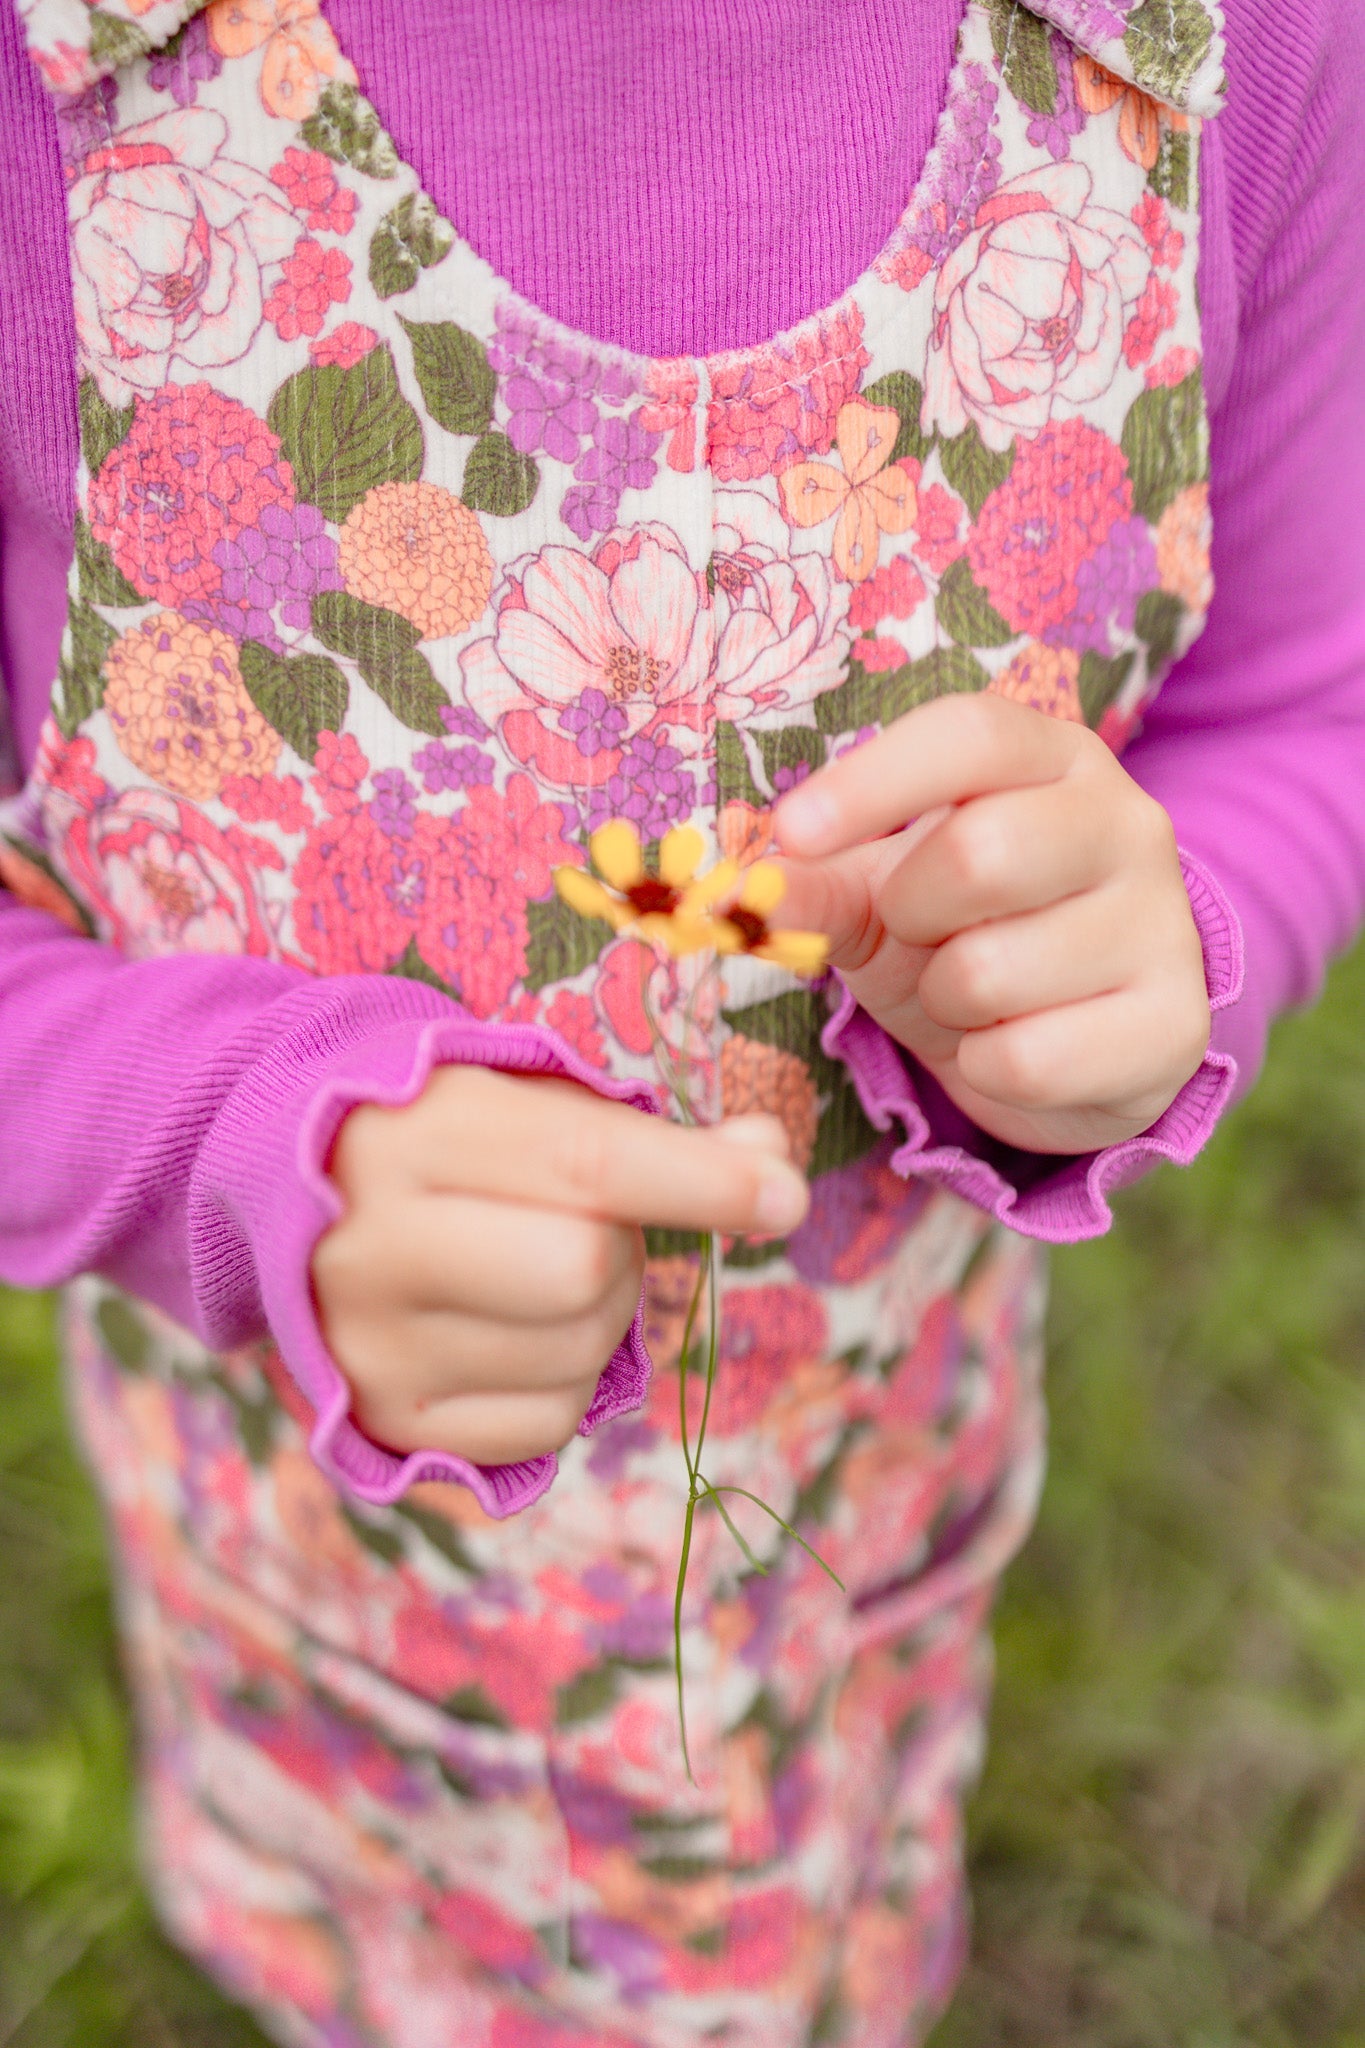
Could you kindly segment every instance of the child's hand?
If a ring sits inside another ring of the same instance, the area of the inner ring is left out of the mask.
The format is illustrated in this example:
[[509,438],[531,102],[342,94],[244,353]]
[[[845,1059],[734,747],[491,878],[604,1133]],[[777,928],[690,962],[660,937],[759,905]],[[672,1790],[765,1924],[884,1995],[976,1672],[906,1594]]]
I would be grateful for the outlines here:
[[510,1462],[559,1448],[571,1438],[593,1398],[599,1375],[633,1321],[643,1277],[643,1223],[738,1234],[784,1234],[798,1223],[808,1203],[805,1181],[787,1161],[786,1132],[773,1118],[749,1115],[709,1131],[689,1130],[560,1081],[517,1078],[470,1066],[437,1069],[418,1100],[400,1110],[364,1105],[346,1117],[329,1167],[346,1200],[346,1213],[321,1239],[311,1264],[314,1289],[328,1344],[352,1388],[359,1425],[394,1450],[440,1449],[482,1464]]
[[936,699],[811,778],[782,802],[775,817],[778,843],[791,858],[782,921],[827,932],[832,960],[862,1005],[927,1067],[957,1105],[990,1135],[1031,1150],[1066,1154],[1099,1149],[1145,1130],[1168,1107],[1203,1058],[1211,1028],[1201,952],[1169,819],[1091,731],[994,696]]

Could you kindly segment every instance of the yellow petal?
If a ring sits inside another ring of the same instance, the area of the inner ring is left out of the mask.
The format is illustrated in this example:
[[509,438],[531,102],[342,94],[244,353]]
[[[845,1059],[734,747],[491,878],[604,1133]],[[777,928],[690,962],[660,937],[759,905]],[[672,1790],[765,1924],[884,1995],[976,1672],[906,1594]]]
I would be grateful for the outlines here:
[[816,526],[831,516],[844,502],[850,491],[849,480],[841,471],[824,462],[804,462],[785,470],[778,478],[779,490],[785,515],[792,524],[804,528]]
[[738,865],[734,860],[722,860],[698,878],[686,889],[681,910],[684,915],[693,915],[703,911],[732,893],[740,873]]
[[782,899],[786,890],[786,879],[781,869],[772,861],[759,861],[745,872],[743,885],[739,898],[740,904],[765,919]]
[[625,908],[593,877],[580,868],[561,866],[554,870],[555,887],[562,900],[582,916],[607,919],[618,930],[625,920]]
[[900,430],[900,417],[894,408],[872,406],[866,400],[854,398],[840,409],[836,425],[837,444],[850,484],[855,487],[869,479],[888,462]]
[[660,845],[659,868],[660,878],[672,887],[682,889],[691,881],[705,855],[705,841],[700,831],[691,826],[679,826],[671,829],[665,834]]
[[644,874],[643,854],[637,833],[628,821],[616,818],[592,833],[589,844],[593,862],[606,881],[619,890],[626,891],[641,880]]
[[814,977],[823,971],[827,961],[829,942],[825,934],[794,931],[780,931],[770,935],[769,939],[756,950],[757,957],[770,961],[804,977]]

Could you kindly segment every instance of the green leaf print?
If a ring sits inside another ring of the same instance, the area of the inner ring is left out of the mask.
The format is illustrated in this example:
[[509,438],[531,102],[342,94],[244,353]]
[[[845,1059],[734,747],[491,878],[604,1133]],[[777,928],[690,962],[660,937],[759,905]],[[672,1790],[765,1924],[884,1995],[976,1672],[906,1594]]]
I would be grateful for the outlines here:
[[95,539],[83,517],[77,515],[75,530],[75,554],[78,567],[80,596],[86,603],[114,607],[142,606],[146,600],[121,572],[107,547]]
[[900,418],[900,429],[888,462],[893,463],[910,456],[922,463],[927,460],[935,438],[922,430],[923,389],[918,379],[904,371],[893,371],[876,381],[860,394],[871,405],[895,408]]
[[290,657],[278,655],[259,642],[247,638],[240,648],[240,665],[243,682],[256,708],[302,760],[311,764],[317,752],[319,735],[324,730],[340,734],[349,704],[349,687],[343,672],[325,656],[306,654]]
[[446,257],[455,236],[426,194],[419,191],[405,196],[380,222],[370,244],[369,277],[376,294],[386,299],[409,290],[416,282],[422,269],[432,267]]
[[306,144],[337,162],[345,162],[364,175],[385,181],[396,176],[400,162],[394,145],[383,129],[375,110],[351,82],[332,82],[323,93],[316,112],[302,124],[301,135]]
[[1049,115],[1055,113],[1059,81],[1051,50],[1050,31],[1045,23],[1014,0],[991,0],[991,29],[993,45],[1005,82],[1022,105],[1036,113]]
[[481,435],[490,424],[497,378],[483,345],[474,335],[453,322],[421,323],[399,318],[412,346],[415,372],[428,413],[442,427],[456,435]]
[[1208,53],[1214,26],[1204,0],[1141,0],[1136,10],[1128,16],[1124,33],[1124,44],[1139,83],[1148,91],[1179,105],[1191,82]]
[[91,477],[96,475],[109,454],[124,441],[132,426],[136,407],[131,402],[126,408],[114,408],[104,400],[93,377],[85,376],[79,382],[78,405],[81,451]]
[[144,56],[152,46],[148,36],[130,22],[97,11],[91,14],[89,49],[92,66],[99,72],[107,72],[121,68]]
[[507,436],[499,431],[490,431],[483,434],[470,452],[465,468],[461,496],[471,508],[499,517],[513,517],[526,510],[535,498],[540,479],[538,467],[532,458],[519,452]]
[[384,971],[390,976],[409,979],[434,989],[457,1000],[456,991],[427,962],[419,951],[415,939],[411,939],[402,955]]
[[118,634],[82,599],[70,606],[60,665],[60,705],[54,698],[53,715],[64,737],[70,739],[103,702],[105,682],[102,665]]
[[611,926],[603,919],[586,918],[570,909],[557,895],[545,901],[530,901],[526,907],[529,936],[524,984],[532,994],[543,988],[574,977],[590,966],[613,936]]
[[777,777],[780,770],[817,769],[825,764],[827,749],[826,737],[814,728],[789,727],[774,731],[757,732],[754,736],[762,757],[767,778],[776,793],[778,789]]
[[1005,645],[1016,637],[1014,631],[992,605],[986,593],[975,583],[968,560],[964,555],[949,566],[941,580],[936,603],[936,614],[942,630],[961,647],[996,647]]
[[344,591],[327,591],[313,598],[311,610],[313,631],[323,645],[353,661],[365,681],[398,721],[411,730],[442,738],[446,730],[439,713],[450,704],[424,656],[417,651],[418,630],[398,614],[370,605]]
[[320,510],[325,518],[340,523],[367,492],[379,484],[420,479],[424,460],[424,440],[420,417],[401,390],[391,351],[386,345],[376,347],[348,370],[337,365],[309,366],[283,383],[270,402],[267,418],[293,468],[297,496]]
[[734,724],[726,721],[718,721],[716,727],[716,768],[717,804],[721,807],[730,802],[743,802],[760,809],[766,807],[769,800],[759,790],[753,776],[740,732]]
[[1138,604],[1136,614],[1136,632],[1147,646],[1149,673],[1162,668],[1172,658],[1186,613],[1184,602],[1173,593],[1157,589],[1144,593]]
[[557,1726],[567,1726],[593,1719],[613,1704],[617,1695],[620,1674],[618,1666],[609,1661],[583,1671],[558,1689],[555,1719]]
[[966,503],[974,519],[979,515],[987,497],[1007,479],[1013,466],[1015,447],[1013,443],[1001,453],[987,449],[974,423],[970,423],[961,435],[938,442],[940,459],[947,482]]
[[1192,174],[1192,150],[1190,135],[1166,127],[1163,131],[1156,161],[1149,173],[1148,182],[1151,189],[1179,210],[1190,206]]
[[469,1724],[505,1730],[509,1727],[506,1716],[491,1700],[480,1683],[477,1682],[461,1687],[441,1702],[443,1710],[450,1717]]
[[1098,726],[1105,712],[1118,697],[1129,677],[1136,657],[1132,650],[1108,660],[1093,650],[1086,650],[1082,656],[1078,680],[1078,692],[1083,715],[1087,724],[1093,728]]
[[1173,388],[1159,387],[1142,392],[1130,409],[1120,442],[1132,476],[1134,511],[1154,526],[1180,491],[1208,476],[1206,416],[1201,372],[1197,371]]
[[954,646],[935,650],[921,659],[885,673],[872,674],[850,659],[846,683],[816,699],[814,707],[817,725],[827,734],[841,734],[877,724],[885,725],[920,704],[946,694],[975,692],[985,689],[990,679],[985,668],[965,649]]
[[147,1332],[131,1304],[118,1295],[108,1295],[101,1300],[94,1316],[102,1339],[112,1357],[128,1372],[138,1374],[145,1370],[151,1358],[151,1343]]

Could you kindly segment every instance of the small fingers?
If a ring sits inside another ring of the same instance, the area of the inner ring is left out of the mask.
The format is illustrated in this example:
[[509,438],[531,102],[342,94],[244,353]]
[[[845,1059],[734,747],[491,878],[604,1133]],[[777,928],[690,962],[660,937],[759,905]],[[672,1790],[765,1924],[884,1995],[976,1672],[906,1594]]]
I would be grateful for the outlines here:
[[1119,891],[1091,891],[1041,910],[973,926],[939,946],[920,975],[917,994],[929,1020],[950,1031],[970,1032],[1033,1012],[1061,1007],[1117,990],[1131,978],[1135,957],[1141,957],[1142,930],[1123,916]]
[[1181,985],[1162,982],[1020,1017],[963,1035],[956,1053],[956,1070],[967,1086],[993,1102],[1034,1112],[1105,1111],[1115,1122],[1114,1140],[1145,1129],[1166,1109],[1199,1066],[1208,1044],[1208,1012]]

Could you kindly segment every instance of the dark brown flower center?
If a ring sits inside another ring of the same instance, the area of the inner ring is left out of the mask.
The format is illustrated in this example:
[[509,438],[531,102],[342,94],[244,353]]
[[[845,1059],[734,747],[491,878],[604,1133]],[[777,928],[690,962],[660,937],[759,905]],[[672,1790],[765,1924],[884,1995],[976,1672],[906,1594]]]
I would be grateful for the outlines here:
[[681,900],[679,892],[660,878],[646,876],[625,890],[626,899],[638,915],[656,915],[669,916],[676,910]]
[[757,913],[741,904],[736,904],[725,913],[725,920],[739,933],[744,951],[752,952],[767,941],[769,932],[766,920]]

